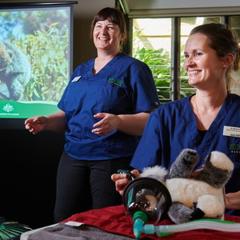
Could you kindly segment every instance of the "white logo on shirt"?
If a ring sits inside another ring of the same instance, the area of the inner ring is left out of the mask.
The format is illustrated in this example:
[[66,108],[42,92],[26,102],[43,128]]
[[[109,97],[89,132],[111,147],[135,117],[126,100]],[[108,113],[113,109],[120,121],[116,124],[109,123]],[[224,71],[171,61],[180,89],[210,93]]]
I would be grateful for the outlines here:
[[71,82],[76,82],[80,80],[81,76],[76,76],[76,78],[75,76]]
[[224,126],[223,133],[224,136],[228,136],[240,138],[240,128],[238,127],[228,126]]

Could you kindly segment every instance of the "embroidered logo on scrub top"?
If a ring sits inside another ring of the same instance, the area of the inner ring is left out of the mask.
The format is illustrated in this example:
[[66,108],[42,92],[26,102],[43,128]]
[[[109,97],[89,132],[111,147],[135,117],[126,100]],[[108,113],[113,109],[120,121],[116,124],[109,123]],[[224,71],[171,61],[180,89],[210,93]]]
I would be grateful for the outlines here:
[[71,82],[76,82],[80,80],[81,76],[76,76],[76,78],[75,76]]
[[239,127],[225,126],[224,127],[223,132],[223,136],[227,136],[240,138],[240,129]]
[[116,85],[120,87],[122,86],[122,81],[117,79],[111,78],[109,78],[108,81],[108,83]]
[[231,143],[229,147],[229,148],[231,152],[231,153],[236,154],[238,154],[239,156],[240,152],[240,144],[235,143]]

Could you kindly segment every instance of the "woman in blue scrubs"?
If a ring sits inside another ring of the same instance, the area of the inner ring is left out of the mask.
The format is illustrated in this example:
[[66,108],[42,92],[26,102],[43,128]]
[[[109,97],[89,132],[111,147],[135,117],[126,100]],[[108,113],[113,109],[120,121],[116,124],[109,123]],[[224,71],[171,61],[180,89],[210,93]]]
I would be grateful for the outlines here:
[[59,221],[73,214],[93,208],[100,208],[121,203],[121,197],[116,193],[115,188],[110,176],[119,169],[130,168],[129,164],[145,125],[151,111],[159,106],[159,102],[151,71],[144,63],[122,53],[121,49],[126,37],[126,26],[123,14],[115,8],[104,8],[98,12],[92,23],[92,38],[97,51],[97,57],[79,65],[74,71],[67,87],[58,105],[61,111],[49,116],[34,117],[26,120],[25,126],[33,135],[44,130],[65,130],[65,140],[64,151],[60,160],[57,177],[57,186],[55,210],[55,221]]
[[[231,70],[237,70],[239,66],[239,49],[238,44],[235,40],[232,33],[221,24],[207,24],[196,27],[192,30],[185,46],[185,68],[189,78],[188,83],[196,89],[196,94],[161,106],[151,114],[143,135],[132,160],[131,165],[135,168],[141,171],[144,167],[160,165],[168,169],[179,154],[185,148],[191,148],[196,150],[200,156],[201,161],[197,167],[203,164],[204,158],[212,151],[216,150],[225,153],[233,162],[235,167],[231,178],[226,186],[226,207],[230,209],[236,209],[240,210],[240,182],[239,178],[240,174],[240,97],[229,92],[229,77]],[[128,181],[125,175],[115,174],[111,176],[115,183],[117,191],[122,192]],[[140,171],[134,170],[133,174],[138,175]],[[236,210],[233,214],[239,214]]]

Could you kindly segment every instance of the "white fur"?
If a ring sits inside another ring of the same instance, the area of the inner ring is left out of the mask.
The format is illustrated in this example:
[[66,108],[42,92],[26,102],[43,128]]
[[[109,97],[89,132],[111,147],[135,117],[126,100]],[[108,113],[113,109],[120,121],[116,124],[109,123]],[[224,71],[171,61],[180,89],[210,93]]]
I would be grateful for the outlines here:
[[220,217],[222,217],[224,213],[225,206],[224,203],[224,199],[220,195],[218,196],[207,194],[199,197],[197,205],[197,209],[198,208],[205,212],[205,216],[213,218]]
[[217,151],[212,151],[211,154],[210,158],[210,162],[211,162],[213,166],[217,167],[217,168],[229,171],[232,171],[234,167],[233,163],[232,162],[224,153]]
[[[162,182],[164,182],[169,191],[173,202],[178,202],[190,208],[193,207],[193,204],[196,203],[198,208],[204,212],[206,217],[223,217],[225,208],[224,197],[224,193],[222,188],[215,188],[211,186],[205,182],[187,178],[177,178],[169,179],[165,180],[167,174],[167,170],[162,167],[157,166],[153,167],[149,167],[144,169],[140,177],[150,177]],[[216,151],[211,152],[210,160],[211,164],[217,168],[231,172],[233,170],[234,166],[232,162],[224,153]]]
[[[169,179],[166,181],[166,185],[170,193],[173,202],[179,202],[189,207],[193,207],[193,203],[197,203],[199,198],[204,195],[212,195],[216,197],[222,204],[224,206],[223,194],[223,190],[221,188],[219,189],[215,188],[204,182],[192,179],[176,178],[172,178],[174,179]],[[208,206],[205,208],[210,208],[214,206]],[[205,213],[205,209],[201,209],[204,211]]]
[[165,180],[165,178],[168,172],[165,168],[158,166],[153,166],[155,167],[150,167],[144,168],[142,173],[141,173],[140,177],[148,177],[153,178],[159,181],[164,182]]

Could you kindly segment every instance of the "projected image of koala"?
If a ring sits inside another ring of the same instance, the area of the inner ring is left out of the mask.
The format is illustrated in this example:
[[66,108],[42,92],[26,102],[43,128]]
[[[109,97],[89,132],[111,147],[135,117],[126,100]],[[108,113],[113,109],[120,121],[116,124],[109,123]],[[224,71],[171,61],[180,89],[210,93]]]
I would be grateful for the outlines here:
[[0,42],[0,99],[22,100],[25,87],[28,82],[29,82],[31,74],[31,66],[28,60],[26,55],[19,49],[15,46],[9,43],[5,42]]

